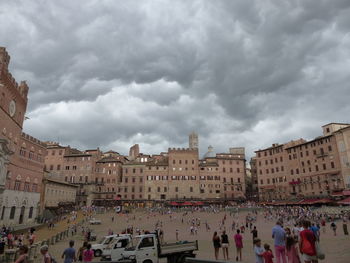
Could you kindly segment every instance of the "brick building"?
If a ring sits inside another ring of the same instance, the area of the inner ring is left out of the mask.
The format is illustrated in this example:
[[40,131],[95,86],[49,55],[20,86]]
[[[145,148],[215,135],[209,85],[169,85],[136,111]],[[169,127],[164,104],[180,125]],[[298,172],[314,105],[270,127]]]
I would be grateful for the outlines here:
[[323,126],[323,135],[309,141],[301,139],[280,145],[275,143],[270,147],[265,149],[256,151],[256,161],[260,200],[270,201],[273,200],[296,199],[308,197],[320,197],[329,196],[337,192],[349,187],[350,169],[349,161],[350,151],[349,145],[350,141],[350,125],[344,124],[331,123]]
[[8,66],[10,57],[4,48],[0,48],[0,140],[2,145],[1,164],[0,188],[2,188],[2,198],[0,198],[0,225],[10,225],[16,227],[23,224],[29,224],[33,223],[40,213],[40,200],[41,184],[44,171],[44,158],[46,154],[46,148],[45,144],[29,135],[22,132],[27,105],[28,85],[23,81],[18,85],[8,70]]

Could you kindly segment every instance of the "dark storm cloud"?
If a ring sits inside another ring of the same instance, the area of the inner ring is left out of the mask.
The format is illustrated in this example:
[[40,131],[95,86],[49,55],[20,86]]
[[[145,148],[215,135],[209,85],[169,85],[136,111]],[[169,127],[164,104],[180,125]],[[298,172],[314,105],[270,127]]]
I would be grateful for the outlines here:
[[350,54],[349,48],[350,2],[345,0],[333,1],[244,1],[92,1],[4,1],[0,3],[0,45],[6,46],[12,58],[11,69],[17,79],[27,79],[30,86],[29,119],[25,127],[32,134],[43,139],[57,140],[84,148],[99,146],[125,152],[131,143],[140,143],[146,151],[154,153],[165,150],[169,146],[184,146],[187,142],[187,134],[195,129],[200,134],[202,150],[209,144],[213,144],[218,151],[225,151],[231,146],[246,146],[249,154],[257,148],[267,146],[273,142],[282,142],[301,137],[312,138],[321,133],[319,126],[331,121],[348,121],[348,93]]

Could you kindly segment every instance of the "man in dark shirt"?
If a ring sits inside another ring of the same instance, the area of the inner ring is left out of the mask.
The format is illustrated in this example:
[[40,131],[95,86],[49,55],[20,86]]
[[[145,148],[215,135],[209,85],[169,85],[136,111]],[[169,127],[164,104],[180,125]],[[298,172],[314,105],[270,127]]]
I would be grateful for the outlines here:
[[255,225],[252,231],[251,231],[253,239],[254,242],[254,238],[255,240],[258,236],[258,232],[256,228],[256,227]]

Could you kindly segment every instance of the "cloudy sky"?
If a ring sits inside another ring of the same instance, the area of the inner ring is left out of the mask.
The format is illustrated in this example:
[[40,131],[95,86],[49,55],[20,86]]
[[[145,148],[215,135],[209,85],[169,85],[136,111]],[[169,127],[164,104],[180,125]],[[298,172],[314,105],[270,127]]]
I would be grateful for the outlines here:
[[10,70],[18,81],[27,79],[30,89],[27,115],[30,119],[25,122],[25,131],[42,140],[52,140],[83,149],[99,147],[105,150],[112,149],[126,154],[132,144],[139,143],[143,153],[158,153],[170,147],[184,147],[188,145],[188,134],[192,131],[198,132],[200,139],[200,151],[204,152],[210,143],[218,153],[227,151],[229,147],[246,146],[248,156],[252,156],[254,150],[268,146],[275,142],[284,142],[301,137],[311,139],[321,134],[321,126],[329,122],[350,122],[350,0],[275,0],[265,1],[229,0],[223,1],[157,0],[143,1],[91,0],[57,1],[1,0],[0,5],[0,46],[5,46],[11,56]]

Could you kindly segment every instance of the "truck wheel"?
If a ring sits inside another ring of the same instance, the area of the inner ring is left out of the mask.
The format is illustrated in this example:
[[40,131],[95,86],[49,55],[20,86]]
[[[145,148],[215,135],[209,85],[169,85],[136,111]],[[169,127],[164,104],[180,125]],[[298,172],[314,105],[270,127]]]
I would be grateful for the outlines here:
[[102,251],[98,249],[99,250],[95,250],[94,253],[95,258],[96,257],[100,257],[102,255]]
[[142,262],[144,263],[154,263],[150,260],[146,260],[144,261]]
[[179,257],[177,260],[177,263],[185,263],[186,258],[195,258],[195,254],[189,254],[180,256]]

